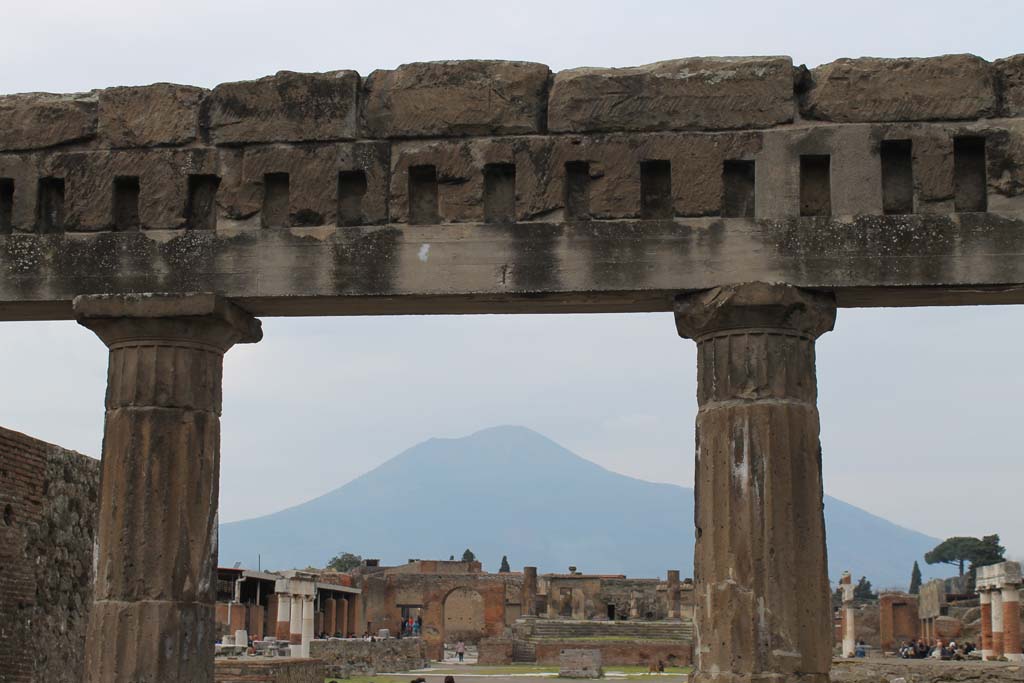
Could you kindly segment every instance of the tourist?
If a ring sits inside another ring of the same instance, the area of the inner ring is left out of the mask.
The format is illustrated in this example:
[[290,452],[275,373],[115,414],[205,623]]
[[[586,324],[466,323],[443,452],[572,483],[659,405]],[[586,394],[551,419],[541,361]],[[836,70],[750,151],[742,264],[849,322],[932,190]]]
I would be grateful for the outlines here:
[[415,626],[415,632],[418,633],[422,632],[422,626],[423,622],[422,615],[418,615],[416,619]]
[[455,683],[455,678],[451,675],[447,675],[444,680],[444,683]]
[[464,662],[465,651],[466,651],[465,643],[461,639],[457,642],[455,650],[458,657],[458,660],[460,663]]

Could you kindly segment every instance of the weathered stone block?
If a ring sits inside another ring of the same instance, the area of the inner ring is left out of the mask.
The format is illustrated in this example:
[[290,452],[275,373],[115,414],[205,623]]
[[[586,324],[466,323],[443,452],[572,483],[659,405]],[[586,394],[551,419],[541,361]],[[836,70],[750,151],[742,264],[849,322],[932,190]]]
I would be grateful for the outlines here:
[[1024,53],[998,60],[993,63],[993,68],[996,74],[1002,96],[1000,115],[1008,117],[1017,117],[1024,116]]
[[342,140],[358,137],[357,106],[360,81],[358,73],[347,70],[305,74],[285,71],[257,80],[221,84],[214,89],[209,99],[208,123],[212,142],[216,144],[238,144],[256,142],[284,142]]
[[90,138],[95,135],[97,124],[97,98],[95,92],[71,94],[28,93],[0,97],[0,151],[39,149]]
[[996,112],[995,78],[992,65],[975,55],[962,54],[928,58],[904,58],[894,59],[874,58],[842,59],[815,68],[812,72],[814,85],[803,98],[800,111],[805,117],[840,122],[958,120],[993,116]]
[[560,652],[559,665],[559,678],[586,679],[600,678],[603,676],[602,661],[602,652],[597,649],[565,649]]
[[374,137],[422,137],[456,135],[520,134],[543,132],[549,69],[545,65],[527,62],[468,60],[406,64],[394,70],[376,70],[367,78],[364,116],[367,127]]
[[638,67],[609,69],[587,68],[573,69],[556,74],[549,99],[548,124],[550,130],[560,132],[683,130],[711,130],[765,127],[792,121],[794,113],[792,61],[787,57],[752,57],[748,58],[695,58],[666,61]]
[[186,144],[195,140],[198,133],[200,103],[207,91],[202,88],[164,83],[140,87],[120,87],[107,89],[99,92],[99,133],[106,143],[113,147],[127,147]]

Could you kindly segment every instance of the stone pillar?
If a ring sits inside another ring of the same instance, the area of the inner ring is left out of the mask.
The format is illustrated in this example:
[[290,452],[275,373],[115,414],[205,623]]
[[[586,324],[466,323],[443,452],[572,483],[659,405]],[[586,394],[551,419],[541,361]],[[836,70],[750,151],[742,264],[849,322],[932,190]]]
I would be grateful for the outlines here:
[[638,619],[640,616],[639,601],[638,594],[635,590],[630,592],[629,607],[629,619]]
[[1022,649],[1019,587],[1015,585],[1004,585],[1001,591],[1001,595],[1003,610],[1003,654],[1009,661],[1024,662]]
[[347,637],[349,633],[348,610],[349,612],[349,600],[345,598],[340,598],[337,603],[337,617],[338,629],[342,636],[343,637]]
[[324,631],[329,637],[334,635],[337,631],[337,599],[333,598],[327,598],[324,602]]
[[314,624],[315,605],[313,596],[305,596],[303,601],[301,634],[302,656],[306,658],[310,657],[310,644],[314,637]]
[[291,594],[291,605],[289,631],[289,642],[293,645],[300,645],[302,641],[303,595]]
[[827,572],[815,365],[815,339],[834,326],[835,305],[831,296],[780,285],[752,284],[722,287],[677,298],[676,321],[680,335],[698,342],[698,410],[696,436],[695,529],[696,669],[693,683],[748,683],[767,679],[819,683],[828,682],[832,647],[832,619]]
[[850,659],[856,655],[856,647],[853,602],[854,598],[853,593],[852,577],[849,572],[844,572],[840,580],[840,586],[842,593],[842,655]]
[[525,566],[523,572],[524,574],[521,597],[521,612],[522,616],[536,617],[537,578],[537,568],[532,566]]
[[990,659],[992,655],[992,632],[991,609],[991,595],[989,591],[979,589],[978,592],[980,604],[980,632],[981,642],[980,647],[983,659]]
[[278,593],[277,595],[277,621],[275,635],[275,639],[283,641],[290,641],[291,598],[288,594]]
[[1004,652],[1004,611],[1002,599],[1002,591],[997,588],[991,591],[992,652],[993,659],[997,659],[1003,656]]
[[77,296],[72,307],[79,323],[96,333],[109,349],[109,357],[93,602],[87,629],[84,680],[89,683],[212,681],[215,631],[215,585],[223,354],[236,343],[257,342],[262,334],[259,321],[231,303],[212,295]]
[[681,599],[680,576],[679,570],[668,570],[667,575],[667,609],[668,619],[673,620],[681,618]]

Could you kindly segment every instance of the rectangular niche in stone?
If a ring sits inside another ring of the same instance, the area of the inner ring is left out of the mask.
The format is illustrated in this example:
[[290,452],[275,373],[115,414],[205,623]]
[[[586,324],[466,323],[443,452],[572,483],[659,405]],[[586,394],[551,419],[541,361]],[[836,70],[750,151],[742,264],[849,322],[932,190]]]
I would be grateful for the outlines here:
[[217,222],[216,196],[220,181],[219,177],[212,175],[190,175],[188,181],[188,197],[185,214],[187,228],[195,230],[215,230]]
[[826,217],[831,215],[830,159],[830,155],[805,155],[800,157],[800,216],[821,216]]
[[983,212],[987,210],[986,153],[984,137],[959,137],[954,139],[954,203],[956,212]]
[[14,180],[10,178],[0,178],[0,234],[6,234],[12,232],[13,224]]
[[516,196],[515,192],[516,168],[514,164],[502,163],[485,164],[484,171],[484,217],[486,223],[507,223],[515,221],[515,204]]
[[755,162],[751,160],[728,160],[723,163],[723,191],[721,215],[725,217],[755,217]]
[[367,180],[365,171],[358,170],[339,171],[337,193],[337,225],[342,226],[353,226],[362,224],[364,220],[362,206],[364,197],[367,191]]
[[663,219],[672,218],[674,214],[672,191],[671,162],[667,160],[650,160],[641,162],[641,217],[647,219]]
[[138,176],[119,176],[114,179],[113,190],[113,223],[115,231],[124,231],[137,230],[140,226],[139,202],[140,196],[140,182]]
[[38,188],[36,223],[37,233],[51,233],[63,231],[64,223],[65,183],[63,178],[48,177],[39,179]]
[[435,224],[440,222],[438,196],[438,187],[436,167],[432,165],[422,165],[420,166],[411,166],[408,171],[409,223],[416,224]]
[[880,151],[884,214],[913,214],[914,196],[912,162],[912,144],[910,140],[886,140],[881,142]]
[[263,206],[261,214],[263,228],[283,228],[289,226],[290,179],[288,173],[269,173],[264,175],[264,191]]

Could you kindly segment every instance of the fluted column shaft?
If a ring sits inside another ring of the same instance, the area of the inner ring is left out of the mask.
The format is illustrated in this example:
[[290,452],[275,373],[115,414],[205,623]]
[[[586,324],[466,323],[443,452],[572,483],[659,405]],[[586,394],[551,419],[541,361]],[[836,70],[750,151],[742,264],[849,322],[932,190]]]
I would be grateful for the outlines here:
[[277,620],[275,630],[275,639],[283,641],[290,641],[290,635],[291,596],[283,593],[277,594],[278,603]]
[[259,340],[260,323],[232,305],[211,295],[171,296],[81,296],[73,302],[77,319],[108,344],[109,358],[93,603],[87,630],[84,680],[89,683],[213,681],[213,655],[222,361],[224,354],[234,343]]
[[698,348],[698,410],[696,435],[695,590],[697,638],[696,682],[749,683],[756,681],[828,682],[831,659],[832,631],[827,570],[815,366],[815,339],[834,325],[835,305],[831,297],[786,286],[753,284],[717,288],[677,299],[676,318],[679,335],[696,340]]

